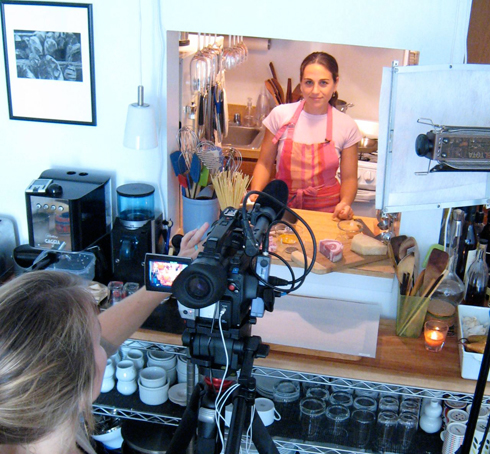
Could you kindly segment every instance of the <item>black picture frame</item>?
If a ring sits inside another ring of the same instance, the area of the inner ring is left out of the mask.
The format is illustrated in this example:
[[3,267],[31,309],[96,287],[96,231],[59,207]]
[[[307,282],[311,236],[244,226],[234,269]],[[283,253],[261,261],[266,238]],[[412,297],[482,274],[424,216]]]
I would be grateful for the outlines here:
[[3,44],[10,119],[96,126],[96,101],[93,38],[93,17],[91,4],[0,0],[1,6]]

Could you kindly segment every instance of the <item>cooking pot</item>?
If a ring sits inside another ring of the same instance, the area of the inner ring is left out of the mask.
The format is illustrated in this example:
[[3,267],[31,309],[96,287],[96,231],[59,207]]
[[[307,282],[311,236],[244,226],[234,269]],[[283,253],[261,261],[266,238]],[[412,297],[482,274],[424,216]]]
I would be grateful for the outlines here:
[[176,427],[155,423],[151,423],[143,421],[125,420],[122,425],[122,434],[124,441],[122,448],[123,454],[165,454],[175,431]]

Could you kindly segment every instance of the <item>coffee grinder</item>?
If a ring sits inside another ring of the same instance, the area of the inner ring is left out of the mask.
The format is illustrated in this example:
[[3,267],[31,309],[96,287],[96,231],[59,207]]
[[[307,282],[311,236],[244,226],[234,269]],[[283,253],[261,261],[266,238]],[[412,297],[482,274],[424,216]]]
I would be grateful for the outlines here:
[[112,233],[113,280],[128,282],[135,282],[144,285],[144,266],[146,253],[163,253],[165,243],[162,214],[156,214],[154,207],[154,196],[155,188],[148,184],[134,183],[120,186],[116,189],[118,214],[115,220]]

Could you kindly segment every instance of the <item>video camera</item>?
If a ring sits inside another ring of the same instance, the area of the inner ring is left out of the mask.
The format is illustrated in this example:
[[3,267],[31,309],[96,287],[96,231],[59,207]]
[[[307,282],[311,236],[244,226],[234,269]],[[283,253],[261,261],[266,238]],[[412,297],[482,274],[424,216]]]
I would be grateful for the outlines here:
[[[257,317],[262,317],[265,311],[273,311],[275,298],[297,289],[313,266],[316,255],[316,243],[313,233],[306,223],[286,206],[288,195],[287,185],[279,179],[268,184],[263,192],[252,191],[247,194],[240,209],[229,207],[224,210],[221,216],[213,225],[197,258],[189,264],[189,259],[168,256],[146,255],[145,282],[148,290],[171,291],[177,299],[181,316],[186,322],[186,329],[183,335],[183,344],[188,347],[192,362],[204,368],[204,373],[211,371],[218,375],[224,366],[234,371],[239,370],[243,359],[244,339],[251,337],[251,325],[256,323]],[[303,222],[312,236],[314,248],[311,262],[300,279],[296,279],[292,270],[285,260],[269,251],[269,234],[272,226],[278,223],[284,223],[295,232],[306,259],[305,248],[294,227],[281,219],[285,211],[291,213]],[[286,263],[292,275],[292,281],[269,277],[272,255]],[[247,213],[246,201],[251,194],[259,195],[253,209]],[[154,270],[159,267],[165,269],[164,278],[157,279]],[[268,347],[263,345],[256,357],[267,356]]]

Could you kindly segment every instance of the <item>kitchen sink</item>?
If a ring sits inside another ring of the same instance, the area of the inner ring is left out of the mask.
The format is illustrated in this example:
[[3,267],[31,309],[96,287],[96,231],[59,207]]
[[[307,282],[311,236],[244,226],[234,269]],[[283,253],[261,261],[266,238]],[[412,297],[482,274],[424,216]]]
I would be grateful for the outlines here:
[[265,132],[264,128],[241,126],[234,123],[229,123],[228,128],[228,135],[223,139],[222,144],[224,146],[230,146],[238,148],[258,149],[261,145]]

